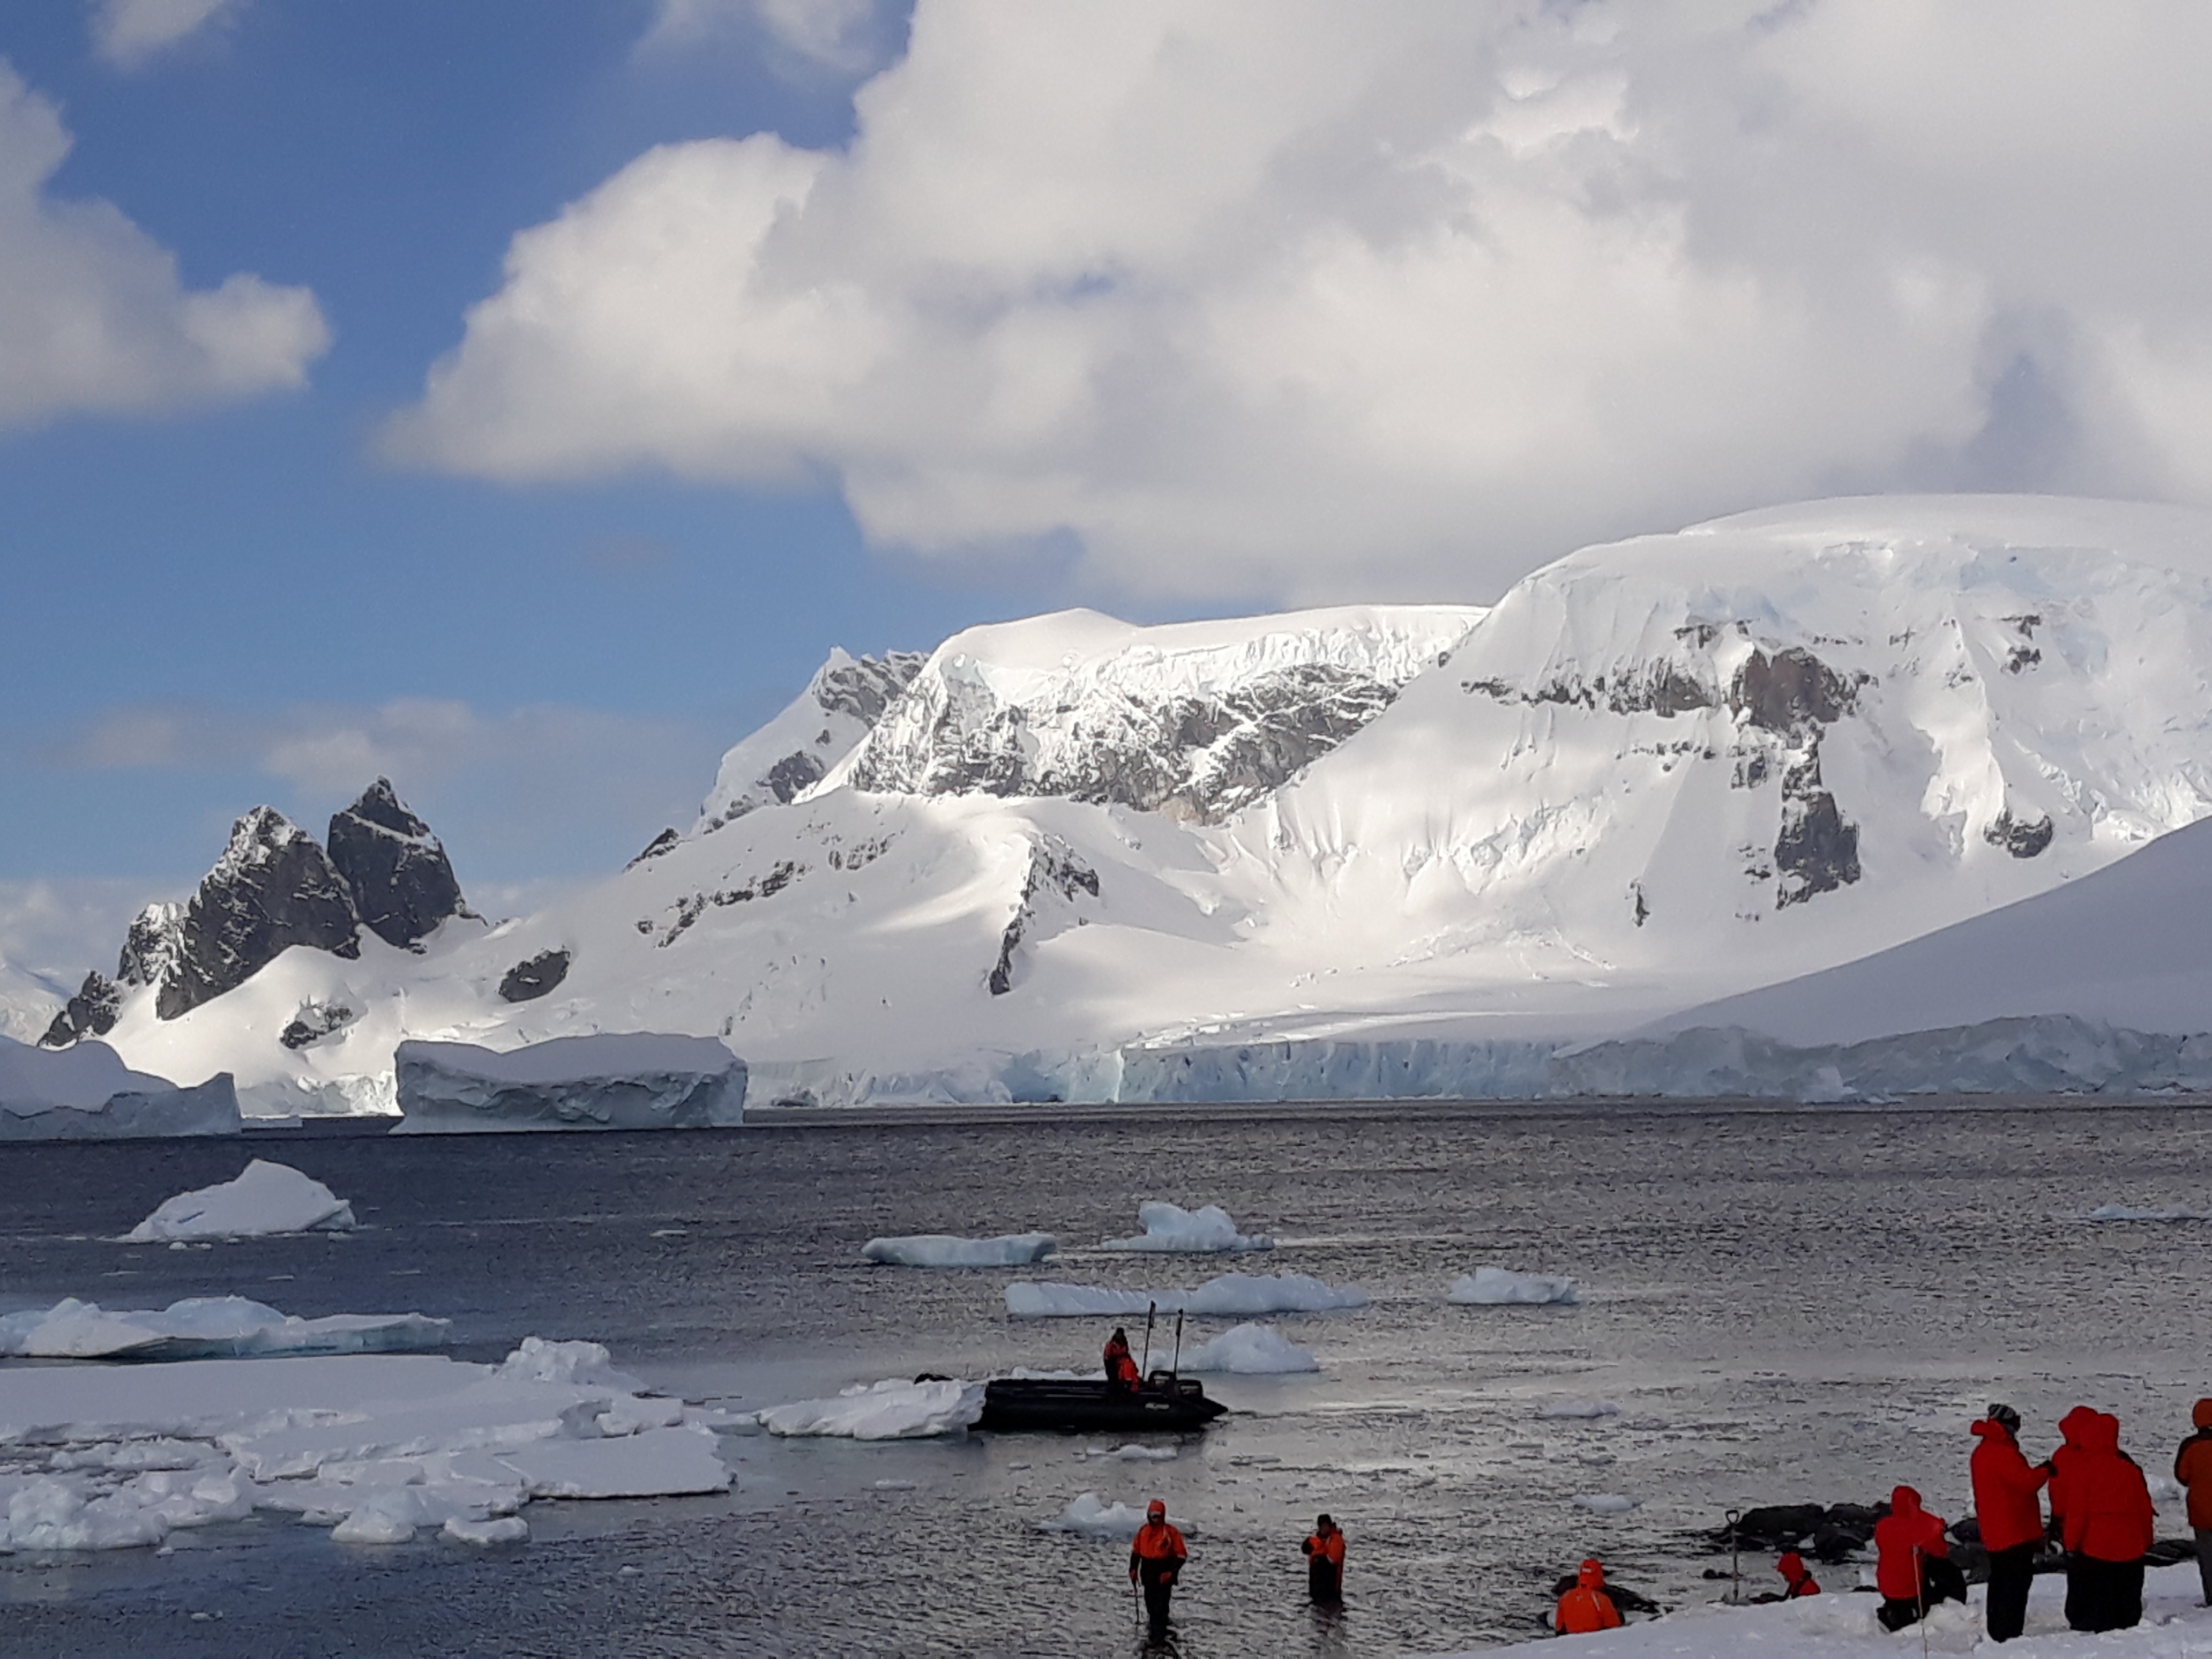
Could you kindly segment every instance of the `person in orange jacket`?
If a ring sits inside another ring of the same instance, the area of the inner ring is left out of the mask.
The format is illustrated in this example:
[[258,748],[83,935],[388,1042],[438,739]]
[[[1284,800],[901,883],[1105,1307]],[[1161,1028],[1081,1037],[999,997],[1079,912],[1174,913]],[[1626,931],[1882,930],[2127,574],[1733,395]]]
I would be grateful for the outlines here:
[[1167,1522],[1164,1502],[1156,1498],[1148,1504],[1146,1522],[1133,1538],[1128,1572],[1133,1585],[1140,1583],[1152,1638],[1156,1643],[1165,1638],[1172,1593],[1188,1555],[1187,1545],[1180,1531]]
[[1309,1562],[1309,1598],[1316,1604],[1331,1605],[1342,1601],[1342,1582],[1346,1547],[1345,1535],[1328,1513],[1318,1516],[1314,1532],[1303,1541],[1302,1549]]
[[2098,1412],[2076,1436],[2080,1453],[2065,1468],[2063,1544],[2068,1552],[2066,1615],[2072,1630],[2094,1632],[2136,1627],[2142,1617],[2144,1559],[2154,1540],[2154,1511],[2141,1468],[2118,1448],[2119,1419]]
[[1107,1380],[1110,1386],[1133,1390],[1140,1387],[1141,1378],[1124,1328],[1115,1328],[1103,1350],[1103,1361]]
[[1782,1599],[1787,1601],[1818,1595],[1823,1592],[1801,1555],[1795,1550],[1784,1552],[1777,1561],[1777,1571],[1784,1578],[1785,1588]]
[[1890,1514],[1877,1522],[1873,1537],[1878,1553],[1875,1586],[1883,1599],[1876,1617],[1886,1630],[1894,1632],[1922,1619],[1929,1607],[1952,1594],[1945,1576],[1930,1572],[1933,1563],[1948,1563],[1948,1551],[1943,1520],[1925,1510],[1917,1489],[1902,1484],[1893,1490]]
[[2191,1413],[2196,1431],[2185,1439],[2178,1449],[2174,1465],[2174,1478],[2187,1492],[2187,1516],[2195,1534],[2203,1604],[2212,1607],[2212,1397],[2197,1400]]
[[1555,1632],[1561,1635],[1585,1634],[1621,1626],[1626,1621],[1606,1587],[1603,1566],[1596,1559],[1586,1559],[1580,1565],[1577,1584],[1560,1595],[1554,1614]]
[[2039,1492],[2051,1476],[2048,1467],[2031,1468],[2017,1443],[2020,1414],[2007,1404],[1991,1404],[1984,1419],[1972,1424],[1971,1432],[1979,1440],[1970,1463],[1978,1523],[1983,1542],[1990,1553],[1990,1574],[1986,1605],[1986,1629],[1991,1639],[2000,1644],[2021,1635],[2035,1559],[2045,1536]]

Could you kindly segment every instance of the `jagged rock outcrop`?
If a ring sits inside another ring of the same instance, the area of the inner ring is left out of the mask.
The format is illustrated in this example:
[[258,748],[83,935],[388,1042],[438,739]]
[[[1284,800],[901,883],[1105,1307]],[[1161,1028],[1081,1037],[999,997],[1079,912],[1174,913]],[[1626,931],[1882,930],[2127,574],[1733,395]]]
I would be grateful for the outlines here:
[[352,805],[331,818],[326,847],[330,862],[350,890],[356,918],[389,945],[412,949],[446,920],[465,912],[461,890],[443,848],[424,822],[399,800],[388,779],[379,777]]
[[1014,989],[1015,954],[1026,938],[1036,931],[1042,907],[1055,899],[1071,904],[1080,892],[1096,900],[1100,895],[1100,881],[1097,871],[1083,862],[1066,844],[1050,836],[1031,848],[1030,860],[1017,910],[1003,933],[997,961],[987,976],[988,988],[994,996],[1007,994]]
[[[893,651],[878,657],[855,657],[835,649],[801,695],[770,721],[725,754],[714,787],[703,804],[695,834],[709,834],[766,805],[788,805],[836,767],[902,695],[928,660],[926,653]],[[672,835],[651,845],[641,857],[653,857],[677,843]]]
[[237,821],[228,847],[186,907],[179,927],[176,958],[157,992],[156,1012],[163,1020],[176,1018],[242,983],[290,945],[303,945],[349,958],[359,956],[358,921],[348,887],[321,845],[274,809],[262,805]]
[[498,994],[505,1002],[516,1003],[541,998],[557,988],[567,976],[572,960],[571,952],[564,949],[550,950],[513,965],[504,975],[498,988]]
[[172,901],[148,904],[130,925],[119,956],[116,981],[123,986],[152,986],[160,984],[174,970],[182,946],[182,926],[185,906]]
[[113,982],[95,970],[88,972],[79,991],[69,999],[40,1040],[40,1046],[49,1048],[65,1048],[85,1037],[105,1036],[114,1028],[120,1013],[121,989]]

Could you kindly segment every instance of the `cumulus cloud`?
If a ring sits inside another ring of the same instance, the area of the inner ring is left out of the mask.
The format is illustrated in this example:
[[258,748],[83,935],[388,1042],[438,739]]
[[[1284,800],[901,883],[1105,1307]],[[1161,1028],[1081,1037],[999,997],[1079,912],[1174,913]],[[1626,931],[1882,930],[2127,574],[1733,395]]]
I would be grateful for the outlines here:
[[329,332],[315,299],[307,289],[274,286],[251,274],[234,274],[211,290],[183,288],[174,258],[108,202],[56,200],[44,188],[70,146],[56,110],[0,59],[0,427],[22,427],[73,412],[140,412],[302,386],[310,363],[328,348]]
[[905,56],[860,88],[850,146],[808,151],[766,135],[659,147],[511,246],[505,277],[385,441],[416,464],[516,481],[652,466],[710,481],[835,479],[877,542],[942,552],[1072,536],[1097,580],[1161,594],[1481,593],[1577,542],[1809,494],[1895,486],[2075,488],[2212,500],[2212,292],[2203,285],[2212,218],[2194,210],[2212,118],[2193,67],[2212,59],[2212,11],[2185,0],[1857,0],[1776,6],[1768,0],[1134,0],[1122,6],[919,0]]
[[95,53],[119,68],[136,69],[203,29],[232,17],[243,9],[244,0],[90,0],[90,23]]

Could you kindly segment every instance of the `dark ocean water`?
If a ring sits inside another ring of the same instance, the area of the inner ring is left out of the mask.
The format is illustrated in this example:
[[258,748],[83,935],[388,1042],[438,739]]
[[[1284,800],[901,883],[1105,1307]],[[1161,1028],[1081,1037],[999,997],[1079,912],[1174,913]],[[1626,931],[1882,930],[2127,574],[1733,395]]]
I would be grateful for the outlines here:
[[[302,1315],[416,1310],[450,1318],[462,1357],[496,1358],[526,1334],[604,1340],[625,1367],[685,1395],[750,1408],[885,1376],[1095,1363],[1100,1322],[1008,1321],[1000,1291],[1022,1275],[1136,1286],[1192,1284],[1224,1267],[1304,1273],[1367,1291],[1369,1309],[1274,1322],[1322,1357],[1321,1376],[1209,1382],[1239,1412],[1160,1464],[1085,1459],[1086,1441],[1032,1437],[876,1445],[731,1437],[733,1494],[641,1504],[533,1504],[529,1546],[486,1559],[431,1541],[376,1551],[271,1520],[175,1536],[176,1553],[0,1558],[0,1654],[1093,1655],[1136,1653],[1121,1548],[1037,1531],[1082,1490],[1125,1502],[1159,1494],[1190,1528],[1194,1559],[1178,1607],[1182,1655],[1390,1655],[1534,1635],[1552,1575],[1595,1551],[1629,1584],[1668,1602],[1715,1596],[1696,1538],[1737,1504],[1873,1498],[1910,1480],[1948,1516],[1965,1510],[1968,1421],[1993,1397],[2021,1407],[2032,1449],[2075,1402],[2118,1412],[2130,1448],[2157,1472],[2212,1381],[2211,1222],[2089,1222],[2099,1204],[2212,1211],[2212,1112],[2029,1105],[1911,1110],[1315,1109],[787,1124],[722,1133],[438,1138],[256,1137],[252,1142],[11,1146],[0,1152],[0,1309],[80,1295],[117,1307],[240,1292]],[[866,1266],[857,1247],[875,1233],[1053,1231],[1071,1245],[1133,1231],[1138,1201],[1218,1202],[1281,1248],[1237,1261],[1072,1253],[1042,1269],[941,1273]],[[247,1152],[290,1162],[354,1201],[361,1231],[179,1250],[109,1243],[171,1193],[234,1176]],[[1587,1298],[1577,1307],[1480,1310],[1445,1304],[1449,1281],[1481,1263],[1575,1275]],[[1297,1539],[1322,1509],[1351,1535],[1347,1607],[1324,1623],[1304,1607]],[[1568,1398],[1618,1402],[1618,1417],[1549,1421],[1539,1408]],[[1638,1499],[1628,1516],[1592,1515],[1573,1500],[1596,1492]]]

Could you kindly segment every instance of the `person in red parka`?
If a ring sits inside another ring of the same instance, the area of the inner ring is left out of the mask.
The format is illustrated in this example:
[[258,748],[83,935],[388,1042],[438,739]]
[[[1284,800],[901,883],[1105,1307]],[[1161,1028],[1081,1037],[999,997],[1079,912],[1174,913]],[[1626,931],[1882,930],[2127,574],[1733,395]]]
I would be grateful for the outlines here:
[[1585,1634],[1622,1626],[1626,1621],[1606,1587],[1602,1565],[1593,1558],[1581,1562],[1577,1584],[1560,1595],[1554,1614],[1555,1632],[1561,1635]]
[[1785,1601],[1819,1595],[1822,1591],[1801,1555],[1794,1550],[1783,1553],[1778,1561],[1777,1569],[1784,1580],[1785,1589],[1782,1599]]
[[2062,1442],[2044,1467],[2050,1472],[2049,1490],[2050,1522],[2047,1535],[2054,1544],[2063,1535],[2068,1474],[2081,1453],[2081,1433],[2099,1415],[2090,1407],[2076,1406],[2058,1421]]
[[2144,1560],[2154,1539],[2154,1513],[2142,1472],[2118,1447],[2118,1419],[2096,1413],[2077,1435],[2078,1454],[2065,1468],[2063,1542],[2069,1553],[2066,1612],[2069,1627],[2080,1632],[2102,1632],[2135,1627],[2142,1618]]
[[1948,1584],[1929,1571],[1932,1563],[1948,1562],[1948,1550],[1943,1520],[1925,1510],[1916,1488],[1900,1485],[1892,1492],[1891,1513],[1877,1522],[1873,1537],[1878,1553],[1876,1585],[1883,1601],[1876,1615],[1886,1630],[1895,1632],[1921,1620],[1929,1606],[1953,1594]]
[[2212,1607],[2212,1398],[2198,1399],[2191,1413],[2196,1431],[2182,1443],[2177,1452],[2173,1478],[2186,1490],[2188,1520],[2195,1534],[2204,1606]]
[[1990,1553],[1990,1574],[1985,1624],[1991,1640],[2002,1643],[2021,1634],[2035,1559],[2045,1536],[2038,1493],[2051,1477],[2048,1468],[2031,1468],[2017,1444],[2020,1414],[2007,1404],[1991,1404],[1985,1418],[1971,1425],[1979,1442],[1972,1456],[1971,1469],[1977,1516],[1983,1542]]

